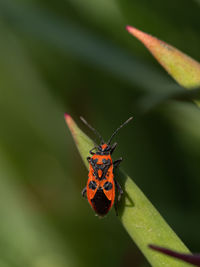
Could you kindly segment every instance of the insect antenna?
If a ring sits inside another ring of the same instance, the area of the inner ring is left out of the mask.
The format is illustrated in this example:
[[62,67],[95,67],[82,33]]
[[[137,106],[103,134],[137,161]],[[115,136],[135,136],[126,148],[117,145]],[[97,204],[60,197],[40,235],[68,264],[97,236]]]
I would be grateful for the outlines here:
[[121,125],[116,129],[110,138],[107,143],[107,145],[111,145],[110,144],[113,138],[121,128],[131,121],[133,118],[134,117],[131,117],[127,120]]
[[92,130],[100,139],[100,141],[102,144],[105,143],[102,137],[99,132],[95,129],[81,116],[80,117],[80,118],[84,124],[88,126],[88,128]]

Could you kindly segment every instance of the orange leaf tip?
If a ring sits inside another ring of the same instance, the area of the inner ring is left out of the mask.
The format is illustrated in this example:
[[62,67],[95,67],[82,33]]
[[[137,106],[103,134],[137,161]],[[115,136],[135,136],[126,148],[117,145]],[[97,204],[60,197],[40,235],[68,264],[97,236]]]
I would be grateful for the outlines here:
[[174,47],[155,37],[139,30],[131,26],[127,26],[126,28],[128,32],[142,42],[157,60],[165,69],[178,83],[184,87],[188,88],[192,88],[200,86],[200,63],[196,61],[179,50]]
[[148,49],[149,48],[151,47],[148,47],[152,45],[152,41],[156,42],[154,41],[158,40],[156,41],[161,42],[163,41],[157,39],[156,37],[152,37],[152,36],[142,31],[141,31],[134,27],[127,25],[129,26],[126,26],[127,31],[134,36],[139,40],[145,45],[146,45]]
[[68,122],[70,122],[68,121],[72,119],[70,115],[68,113],[64,113],[64,117],[67,123]]
[[71,131],[73,131],[73,126],[72,128],[73,121],[72,117],[67,113],[65,113],[64,116],[66,122]]
[[126,28],[127,31],[130,32],[132,27],[129,25],[127,25]]

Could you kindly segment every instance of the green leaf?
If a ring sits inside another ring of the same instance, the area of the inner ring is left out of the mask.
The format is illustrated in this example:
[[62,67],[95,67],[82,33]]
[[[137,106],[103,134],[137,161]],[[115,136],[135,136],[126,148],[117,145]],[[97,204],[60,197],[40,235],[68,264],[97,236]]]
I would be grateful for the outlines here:
[[173,78],[181,85],[186,88],[192,88],[200,86],[200,63],[178,50],[172,46],[158,39],[131,26],[127,26],[127,30],[134,36],[142,42],[158,61]]
[[[189,265],[186,263],[181,263],[174,259],[169,258],[164,255],[158,255],[156,252],[152,251],[148,248],[148,244],[153,243],[162,246],[167,246],[182,252],[190,252],[161,216],[151,203],[128,175],[120,169],[117,174],[117,179],[120,183],[124,191],[124,196],[120,204],[119,211],[119,217],[124,227],[151,264],[154,267],[185,267]],[[89,167],[86,158],[89,154],[89,150],[94,146],[94,142],[86,135],[82,132],[73,120],[69,114],[65,114],[65,118],[68,126],[74,139],[79,152],[87,168]]]

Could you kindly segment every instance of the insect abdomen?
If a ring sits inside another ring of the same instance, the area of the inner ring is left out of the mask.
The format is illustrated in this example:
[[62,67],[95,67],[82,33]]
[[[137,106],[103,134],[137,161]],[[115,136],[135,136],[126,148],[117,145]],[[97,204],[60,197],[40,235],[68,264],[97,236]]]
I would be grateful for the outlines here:
[[91,201],[94,209],[98,215],[103,216],[107,214],[111,207],[111,200],[108,199],[104,193],[102,188],[98,188],[94,197]]

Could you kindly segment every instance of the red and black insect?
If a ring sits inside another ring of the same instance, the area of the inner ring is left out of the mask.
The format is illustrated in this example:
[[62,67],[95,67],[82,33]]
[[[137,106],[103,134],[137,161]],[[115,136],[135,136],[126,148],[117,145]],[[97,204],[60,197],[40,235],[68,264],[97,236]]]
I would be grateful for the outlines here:
[[[117,202],[119,202],[123,193],[123,191],[121,187],[114,177],[114,170],[118,167],[122,160],[122,157],[114,161],[112,160],[111,156],[115,149],[118,143],[111,145],[111,141],[118,131],[132,119],[132,116],[126,121],[118,128],[115,131],[107,142],[105,142],[99,133],[91,126],[87,123],[85,119],[81,117],[81,119],[100,139],[100,145],[96,146],[89,151],[92,157],[87,157],[89,164],[89,171],[87,185],[82,191],[82,195],[87,198],[89,203],[96,213],[98,215],[102,217],[106,215],[113,205],[114,203],[116,213],[117,215]],[[116,190],[117,189],[118,195],[116,198]],[[92,151],[96,150],[96,152]]]

